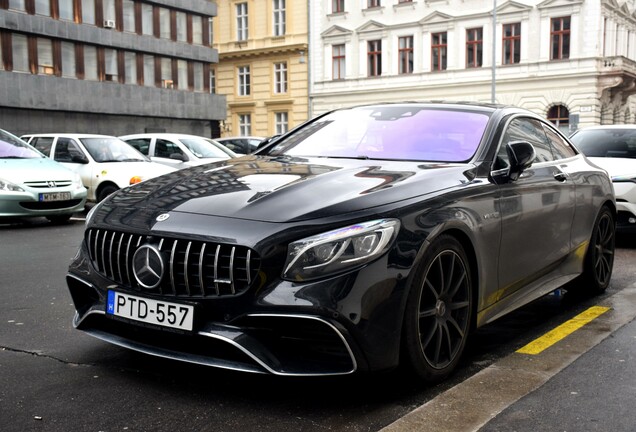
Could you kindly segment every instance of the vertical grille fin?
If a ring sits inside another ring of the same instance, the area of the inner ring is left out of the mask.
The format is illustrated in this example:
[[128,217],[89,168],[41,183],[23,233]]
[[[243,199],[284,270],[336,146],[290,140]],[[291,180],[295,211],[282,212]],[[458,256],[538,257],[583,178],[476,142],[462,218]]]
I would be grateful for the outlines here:
[[[165,237],[148,236],[103,229],[89,229],[84,236],[89,257],[96,271],[104,277],[130,290],[146,293],[152,293],[175,297],[192,298],[200,298],[238,295],[249,289],[260,268],[260,259],[251,249],[240,246]],[[164,264],[164,277],[158,287],[150,290],[142,288],[135,279],[133,268],[133,257],[138,248],[145,244],[154,244],[163,256]]]

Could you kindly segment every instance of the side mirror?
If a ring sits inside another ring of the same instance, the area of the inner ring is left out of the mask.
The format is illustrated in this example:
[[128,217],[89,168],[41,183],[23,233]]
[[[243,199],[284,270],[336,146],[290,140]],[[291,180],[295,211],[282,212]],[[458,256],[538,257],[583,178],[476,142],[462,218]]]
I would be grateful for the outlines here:
[[522,172],[530,167],[535,159],[536,155],[534,147],[529,143],[525,141],[515,141],[507,144],[506,149],[510,162],[510,169],[509,176],[510,180],[515,181],[518,179]]
[[170,159],[178,160],[184,162],[188,160],[188,159],[186,156],[186,155],[178,153],[174,153],[170,155]]
[[75,163],[84,164],[88,164],[89,162],[88,158],[85,156],[76,154],[71,157],[71,162]]

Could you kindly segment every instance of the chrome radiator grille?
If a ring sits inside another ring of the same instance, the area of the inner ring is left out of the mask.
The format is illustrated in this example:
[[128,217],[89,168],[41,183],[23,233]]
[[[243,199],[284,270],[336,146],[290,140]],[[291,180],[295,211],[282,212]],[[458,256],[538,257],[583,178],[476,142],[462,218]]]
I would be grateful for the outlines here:
[[[227,296],[237,295],[247,290],[258,274],[261,259],[249,248],[224,244],[164,237],[139,235],[100,229],[91,229],[86,231],[85,240],[93,266],[101,274],[116,283],[146,292],[179,297],[193,298]],[[145,244],[152,244],[160,251],[165,270],[159,285],[153,289],[142,288],[135,278],[133,270],[133,257],[138,248]]]

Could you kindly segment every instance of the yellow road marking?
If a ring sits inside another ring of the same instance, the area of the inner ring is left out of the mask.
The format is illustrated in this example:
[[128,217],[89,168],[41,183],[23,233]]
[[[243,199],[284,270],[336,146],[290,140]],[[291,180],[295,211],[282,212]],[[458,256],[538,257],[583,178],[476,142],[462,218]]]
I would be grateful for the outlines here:
[[548,348],[598,317],[611,309],[608,307],[595,306],[590,308],[559,326],[537,339],[516,351],[518,353],[525,354],[536,355]]

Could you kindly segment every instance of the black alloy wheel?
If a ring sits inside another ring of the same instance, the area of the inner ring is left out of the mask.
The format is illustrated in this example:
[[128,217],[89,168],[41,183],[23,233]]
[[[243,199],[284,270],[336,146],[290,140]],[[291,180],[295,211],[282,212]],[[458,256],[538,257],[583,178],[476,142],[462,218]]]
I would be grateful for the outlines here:
[[470,328],[472,313],[472,286],[469,263],[462,246],[453,236],[441,236],[429,248],[423,260],[420,273],[413,283],[407,304],[405,319],[405,349],[413,369],[419,377],[428,382],[437,382],[448,376],[455,368],[465,347]]
[[615,247],[615,220],[614,215],[608,207],[604,206],[597,217],[593,230],[584,264],[584,272],[578,281],[581,291],[591,294],[599,294],[605,291],[610,283],[613,266]]

